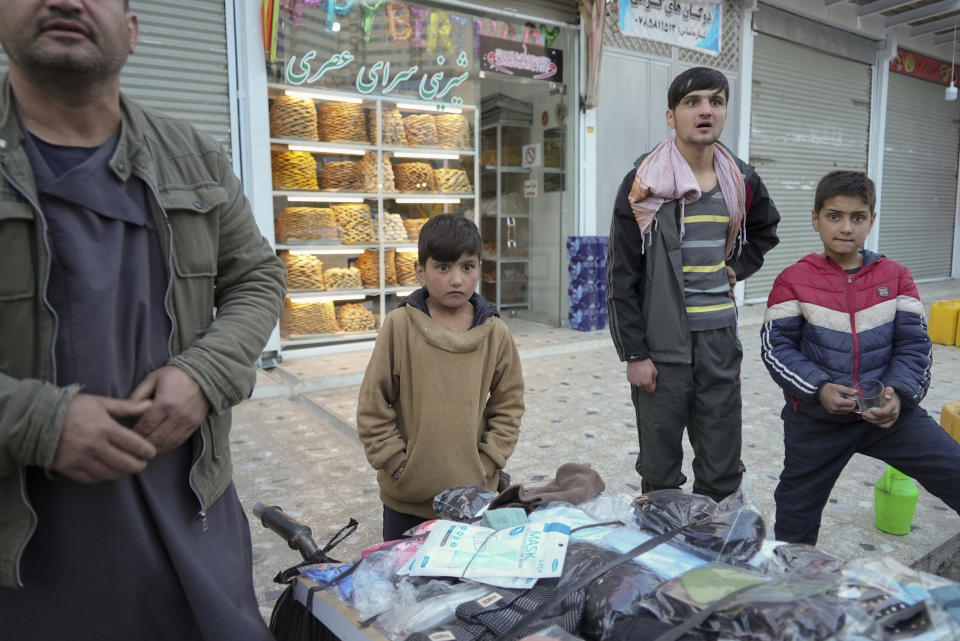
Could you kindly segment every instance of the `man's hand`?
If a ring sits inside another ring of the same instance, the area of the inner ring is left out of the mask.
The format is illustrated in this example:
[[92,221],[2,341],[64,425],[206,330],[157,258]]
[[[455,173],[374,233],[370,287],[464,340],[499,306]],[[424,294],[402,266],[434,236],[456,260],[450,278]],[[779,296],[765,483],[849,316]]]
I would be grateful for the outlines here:
[[116,418],[136,417],[147,411],[152,404],[147,400],[138,401],[117,399],[86,394],[78,394],[72,398],[67,407],[59,441],[55,453],[52,469],[78,482],[91,483],[113,480],[142,471],[156,454],[154,445],[130,429],[117,422]]
[[895,423],[899,416],[901,408],[901,402],[898,395],[893,388],[888,386],[884,390],[883,395],[884,399],[884,403],[883,407],[865,412],[862,415],[863,419],[881,428],[889,428]]
[[819,400],[822,406],[831,414],[844,414],[852,412],[856,409],[856,403],[855,396],[859,393],[856,389],[847,387],[833,383],[826,383],[821,389],[818,395]]
[[729,288],[729,295],[734,298],[734,288],[736,284],[737,280],[736,274],[732,267],[726,266],[726,271],[728,280]]
[[651,394],[656,390],[657,369],[652,360],[648,359],[628,362],[626,371],[628,381],[633,385],[642,388]]
[[164,366],[148,374],[130,395],[130,400],[135,401],[153,399],[151,406],[141,417],[133,429],[155,445],[159,452],[169,451],[181,445],[197,428],[206,417],[209,411],[209,404],[201,389],[194,379],[176,366]]

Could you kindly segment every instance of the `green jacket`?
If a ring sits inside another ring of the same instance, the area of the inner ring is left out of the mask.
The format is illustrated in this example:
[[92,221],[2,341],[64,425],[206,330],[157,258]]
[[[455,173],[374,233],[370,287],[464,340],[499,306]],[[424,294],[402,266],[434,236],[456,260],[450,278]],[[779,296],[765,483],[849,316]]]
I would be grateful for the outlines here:
[[[684,301],[684,288],[678,200],[665,202],[657,215],[657,223],[646,246],[628,199],[637,170],[645,155],[637,159],[635,166],[623,179],[615,200],[606,263],[606,298],[611,336],[621,361],[652,359],[656,362],[685,364],[690,362],[690,339]],[[738,166],[744,177],[746,202],[746,241],[726,264],[734,270],[738,281],[746,279],[762,267],[765,253],[778,244],[777,228],[780,216],[761,179],[752,167],[737,159]]]
[[[122,128],[117,148],[110,161],[111,170],[123,181],[133,175],[147,182],[150,207],[170,279],[165,303],[173,325],[169,363],[183,369],[199,383],[212,409],[192,439],[194,459],[189,478],[201,518],[231,482],[232,470],[229,448],[230,408],[250,396],[255,380],[254,364],[276,323],[284,295],[284,268],[258,230],[241,186],[222,148],[212,139],[180,121],[147,110],[121,96]],[[67,405],[80,388],[55,386],[56,319],[46,295],[51,261],[44,217],[39,207],[32,171],[22,145],[22,133],[6,76],[0,77],[0,587],[20,586],[19,559],[38,523],[27,497],[24,472],[29,465],[50,470]]]

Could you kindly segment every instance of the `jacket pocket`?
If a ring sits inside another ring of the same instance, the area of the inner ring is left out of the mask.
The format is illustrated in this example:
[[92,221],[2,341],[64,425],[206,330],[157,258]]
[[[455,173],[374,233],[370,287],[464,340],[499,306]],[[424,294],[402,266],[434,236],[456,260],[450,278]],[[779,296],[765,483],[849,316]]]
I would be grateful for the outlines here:
[[0,272],[0,302],[14,301],[32,297],[35,290],[36,277],[35,270],[39,258],[35,251],[35,217],[32,208],[25,202],[0,194]]
[[214,278],[217,273],[217,261],[219,233],[219,221],[217,208],[227,202],[227,192],[217,185],[205,188],[188,191],[167,192],[162,196],[162,203],[172,230],[172,245],[173,263],[176,275],[182,278]]
[[170,192],[164,194],[162,203],[171,229],[171,242],[174,312],[178,327],[180,347],[184,350],[199,339],[213,318],[216,298],[215,289],[218,266],[219,236],[219,208],[228,200],[225,190],[219,187]]

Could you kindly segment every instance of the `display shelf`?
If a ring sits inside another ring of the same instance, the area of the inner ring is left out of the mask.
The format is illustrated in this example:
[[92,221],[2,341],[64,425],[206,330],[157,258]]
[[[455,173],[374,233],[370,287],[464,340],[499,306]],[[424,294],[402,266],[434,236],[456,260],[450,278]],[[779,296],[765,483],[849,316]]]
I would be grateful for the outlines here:
[[[456,109],[438,108],[436,104],[403,98],[352,94],[344,91],[306,90],[284,85],[270,85],[271,113],[270,149],[272,153],[274,218],[284,223],[275,229],[275,251],[282,252],[285,263],[297,266],[305,275],[290,281],[313,289],[288,288],[285,316],[281,320],[280,350],[295,349],[302,354],[375,338],[376,332],[343,332],[335,328],[372,326],[371,314],[378,325],[386,314],[412,292],[410,253],[417,253],[417,224],[406,222],[441,212],[456,213],[479,220],[479,115],[476,108],[465,104]],[[365,285],[358,289],[320,289],[329,275],[347,286]],[[436,127],[436,137],[421,134]],[[431,191],[415,190],[425,182]],[[317,275],[317,281],[311,281],[311,268]],[[398,167],[406,163],[418,163],[412,167]],[[314,172],[318,189],[312,188]],[[395,285],[395,277],[406,285]]]
[[481,193],[483,198],[490,198],[481,215],[481,233],[485,242],[484,260],[494,268],[486,272],[483,279],[482,294],[500,309],[509,308],[521,309],[530,307],[529,279],[530,251],[530,201],[523,196],[523,184],[531,175],[531,169],[519,165],[523,146],[530,143],[531,123],[507,120],[483,125],[481,129]]

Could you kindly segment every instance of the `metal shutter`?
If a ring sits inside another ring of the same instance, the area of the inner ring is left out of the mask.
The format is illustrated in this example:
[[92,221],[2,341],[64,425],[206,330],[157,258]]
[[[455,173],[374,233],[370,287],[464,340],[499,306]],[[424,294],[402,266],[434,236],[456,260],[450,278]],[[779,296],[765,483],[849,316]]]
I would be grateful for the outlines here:
[[956,194],[960,133],[958,129],[959,103],[945,101],[943,85],[897,73],[890,73],[885,140],[882,191],[878,220],[879,232],[879,250],[889,257],[907,265],[916,279],[950,277],[955,232]]
[[810,252],[823,250],[818,235],[812,230],[811,217],[815,187],[820,178],[829,171],[840,168],[865,171],[867,166],[869,117],[871,92],[871,67],[760,33],[755,38],[750,149],[750,162],[756,167],[781,215],[778,231],[781,243],[766,255],[763,268],[745,282],[745,299],[765,299],[777,275],[785,268]]
[[[139,17],[140,37],[136,53],[129,58],[121,77],[121,88],[128,95],[147,106],[188,122],[214,137],[229,150],[231,139],[229,100],[225,4],[224,0],[133,0],[130,10]],[[6,71],[6,57],[0,50],[0,72]]]

